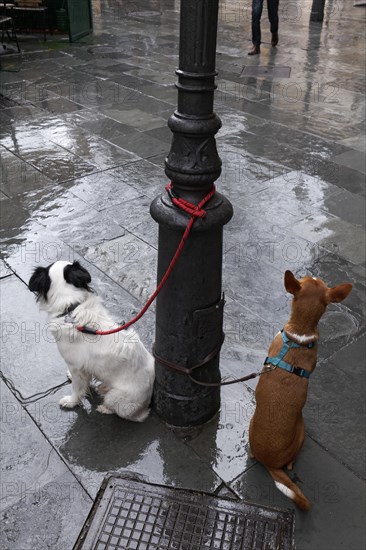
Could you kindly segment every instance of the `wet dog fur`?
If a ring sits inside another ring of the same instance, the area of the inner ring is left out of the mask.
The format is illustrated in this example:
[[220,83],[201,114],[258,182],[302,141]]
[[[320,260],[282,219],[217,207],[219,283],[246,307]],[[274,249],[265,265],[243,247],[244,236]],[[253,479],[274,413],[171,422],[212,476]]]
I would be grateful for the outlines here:
[[[138,422],[144,421],[149,415],[154,379],[154,359],[144,346],[135,330],[130,328],[112,335],[95,335],[85,334],[77,330],[76,326],[88,326],[107,331],[118,326],[105,308],[100,297],[95,294],[90,287],[91,277],[88,271],[78,262],[58,261],[47,267],[37,267],[29,280],[29,289],[36,293],[41,309],[47,312],[49,327],[54,333],[60,353],[67,364],[72,384],[72,394],[60,399],[60,406],[67,408],[72,408],[80,404],[94,378],[101,382],[98,388],[99,393],[103,396],[103,403],[97,407],[98,412],[106,414],[116,414],[125,419]],[[68,314],[68,308],[73,310]]]

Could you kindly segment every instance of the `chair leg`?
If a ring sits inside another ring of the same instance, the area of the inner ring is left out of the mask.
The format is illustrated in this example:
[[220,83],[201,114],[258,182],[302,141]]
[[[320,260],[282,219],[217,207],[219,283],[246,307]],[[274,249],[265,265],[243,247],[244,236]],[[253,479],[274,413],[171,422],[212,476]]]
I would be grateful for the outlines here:
[[19,54],[21,50],[20,49],[16,32],[15,27],[14,20],[12,20],[12,30],[13,40],[15,40],[17,46],[17,50]]
[[43,17],[44,33],[44,42],[46,42],[47,41],[46,36],[46,10],[44,10],[43,15],[44,13]]

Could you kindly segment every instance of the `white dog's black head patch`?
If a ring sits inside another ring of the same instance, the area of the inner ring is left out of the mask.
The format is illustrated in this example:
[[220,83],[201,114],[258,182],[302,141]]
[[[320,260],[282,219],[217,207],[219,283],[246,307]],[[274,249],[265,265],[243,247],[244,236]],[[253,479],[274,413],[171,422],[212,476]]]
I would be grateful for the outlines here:
[[73,263],[68,265],[64,267],[64,277],[66,282],[78,288],[83,288],[89,291],[91,290],[88,285],[91,281],[91,277],[89,273],[78,261],[74,261]]
[[47,302],[47,296],[52,283],[57,284],[64,282],[68,283],[79,289],[84,289],[90,292],[91,290],[88,283],[91,283],[91,277],[89,273],[77,260],[72,263],[59,261],[47,267],[37,267],[34,272],[29,281],[29,290],[36,293],[37,297],[37,300],[43,299]]

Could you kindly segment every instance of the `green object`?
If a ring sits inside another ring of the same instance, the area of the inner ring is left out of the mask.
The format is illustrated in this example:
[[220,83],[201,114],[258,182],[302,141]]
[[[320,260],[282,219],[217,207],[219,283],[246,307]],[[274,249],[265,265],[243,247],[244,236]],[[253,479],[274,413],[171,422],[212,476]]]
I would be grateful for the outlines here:
[[56,26],[58,31],[67,33],[69,30],[69,23],[67,11],[62,8],[56,11]]
[[67,9],[69,21],[69,32],[70,42],[73,42],[91,33],[92,31],[92,13],[90,0],[67,0]]

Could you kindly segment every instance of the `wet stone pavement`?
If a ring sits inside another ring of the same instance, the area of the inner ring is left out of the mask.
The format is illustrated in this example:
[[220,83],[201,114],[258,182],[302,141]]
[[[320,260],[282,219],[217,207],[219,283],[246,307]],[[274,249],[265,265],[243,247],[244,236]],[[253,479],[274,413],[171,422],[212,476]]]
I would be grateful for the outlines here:
[[[94,34],[74,44],[53,36],[44,44],[38,36],[20,35],[21,55],[0,56],[1,260],[2,359],[1,376],[1,522],[0,547],[5,550],[71,550],[104,477],[110,473],[133,472],[145,480],[173,486],[222,493],[267,506],[294,508],[276,488],[262,467],[248,456],[248,426],[254,405],[254,382],[223,388],[221,413],[207,425],[193,430],[172,430],[152,414],[144,424],[136,424],[96,413],[97,397],[93,395],[72,412],[59,409],[58,401],[67,391],[66,366],[45,329],[45,321],[26,285],[34,265],[46,265],[57,259],[78,259],[90,270],[94,286],[118,321],[135,315],[155,287],[158,229],[149,214],[149,203],[165,186],[164,161],[172,138],[165,122],[176,106],[175,71],[177,66],[179,14],[177,0],[94,2]],[[295,542],[298,550],[364,550],[365,470],[365,152],[364,119],[365,112],[364,39],[365,10],[346,0],[326,1],[324,23],[310,22],[311,2],[280,1],[280,44],[272,49],[265,12],[262,21],[263,41],[261,55],[250,59],[250,0],[221,2],[217,56],[218,77],[215,108],[224,125],[216,138],[224,169],[217,186],[234,203],[234,217],[225,230],[223,287],[226,293],[225,322],[226,339],[221,356],[221,373],[241,376],[261,367],[270,340],[288,318],[290,299],[283,287],[284,269],[323,278],[330,285],[350,281],[355,287],[345,303],[330,306],[322,321],[319,365],[311,380],[305,414],[307,439],[294,469],[295,478],[314,505],[307,515],[296,510]],[[138,331],[148,348],[153,344],[154,307],[139,322]]]

